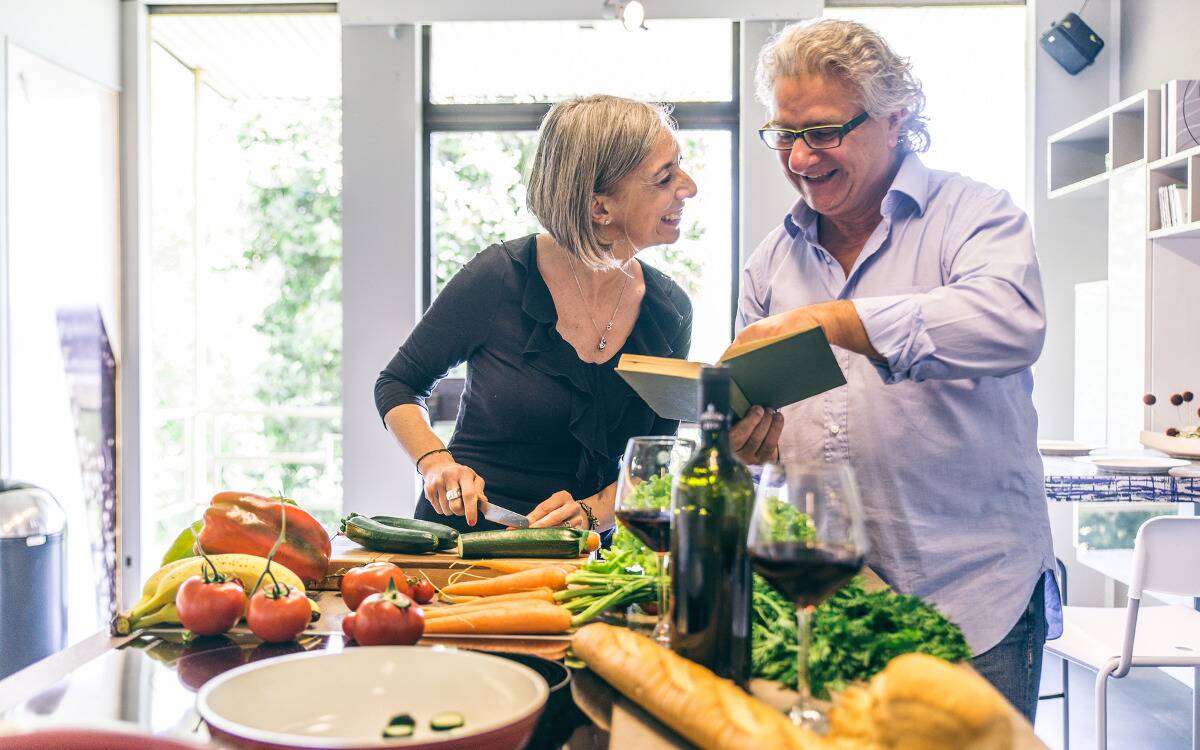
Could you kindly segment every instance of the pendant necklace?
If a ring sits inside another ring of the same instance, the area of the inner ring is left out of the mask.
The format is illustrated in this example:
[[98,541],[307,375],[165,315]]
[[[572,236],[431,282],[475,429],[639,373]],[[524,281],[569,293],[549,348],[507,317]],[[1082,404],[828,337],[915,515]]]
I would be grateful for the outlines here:
[[585,306],[585,312],[594,327],[599,338],[597,345],[598,351],[604,351],[607,345],[607,334],[612,330],[615,318],[626,288],[632,275],[627,274],[623,283],[611,316],[602,331],[599,325],[591,314],[578,276],[574,268],[573,259],[568,253],[568,263],[577,286],[581,298]]

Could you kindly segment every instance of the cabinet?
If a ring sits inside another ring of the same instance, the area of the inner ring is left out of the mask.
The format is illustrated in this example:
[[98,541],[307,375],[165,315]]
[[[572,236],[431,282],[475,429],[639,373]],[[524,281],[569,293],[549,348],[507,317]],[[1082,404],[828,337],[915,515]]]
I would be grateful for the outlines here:
[[[1189,390],[1200,392],[1200,241],[1200,147],[1160,159],[1160,91],[1143,91],[1050,136],[1047,142],[1049,197],[1054,200],[1089,200],[1095,207],[1095,220],[1106,224],[1106,248],[1078,248],[1077,252],[1105,252],[1107,256],[1104,314],[1076,318],[1076,363],[1089,362],[1090,366],[1076,369],[1076,411],[1103,409],[1104,433],[1077,437],[1105,442],[1111,447],[1136,447],[1140,432],[1200,422],[1195,413],[1186,414],[1167,403],[1169,394]],[[1172,183],[1187,188],[1187,224],[1166,227],[1159,207],[1158,188]],[[1077,305],[1095,309],[1096,291],[1082,284],[1076,289]],[[1104,340],[1104,372],[1094,372],[1101,359],[1078,349],[1095,346],[1097,340]],[[1140,397],[1150,392],[1160,397],[1156,407],[1144,407]],[[1095,402],[1095,394],[1104,393],[1103,404]]]

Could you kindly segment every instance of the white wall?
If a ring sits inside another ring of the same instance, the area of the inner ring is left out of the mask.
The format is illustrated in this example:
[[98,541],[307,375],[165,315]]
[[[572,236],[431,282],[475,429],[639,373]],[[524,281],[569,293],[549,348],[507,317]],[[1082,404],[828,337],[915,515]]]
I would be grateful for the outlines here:
[[1133,0],[1123,3],[1120,16],[1121,37],[1120,88],[1122,98],[1175,78],[1200,78],[1200,3],[1195,0]]

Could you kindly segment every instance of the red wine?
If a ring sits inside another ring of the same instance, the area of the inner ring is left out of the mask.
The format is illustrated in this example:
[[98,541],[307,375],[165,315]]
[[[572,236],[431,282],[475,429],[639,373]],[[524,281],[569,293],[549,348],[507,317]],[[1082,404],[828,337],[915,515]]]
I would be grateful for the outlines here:
[[616,514],[621,523],[650,549],[655,552],[660,553],[669,551],[670,545],[670,510],[665,509],[647,509],[625,510],[620,511]]
[[814,606],[820,603],[850,580],[862,568],[863,556],[849,557],[824,549],[810,547],[800,542],[754,544],[748,549],[754,571],[766,579],[797,606]]

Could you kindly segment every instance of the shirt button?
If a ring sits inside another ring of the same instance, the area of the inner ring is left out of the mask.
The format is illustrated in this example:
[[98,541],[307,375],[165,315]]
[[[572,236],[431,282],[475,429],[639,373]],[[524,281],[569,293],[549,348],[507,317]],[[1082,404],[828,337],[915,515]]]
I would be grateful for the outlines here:
[[829,431],[834,435],[838,434],[841,430],[839,426],[835,423],[831,423],[828,427]]

